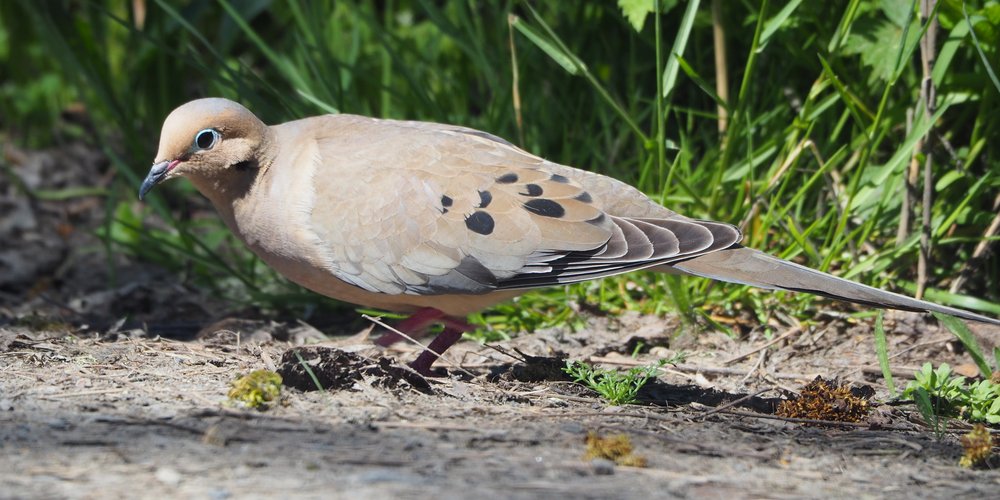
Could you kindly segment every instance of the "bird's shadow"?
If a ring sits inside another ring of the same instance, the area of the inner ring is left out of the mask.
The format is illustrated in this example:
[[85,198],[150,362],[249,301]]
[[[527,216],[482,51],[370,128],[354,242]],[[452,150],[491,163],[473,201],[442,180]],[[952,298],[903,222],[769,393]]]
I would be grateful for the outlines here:
[[[783,398],[767,398],[735,393],[693,385],[675,385],[651,379],[638,391],[636,398],[639,403],[663,407],[684,405],[695,403],[713,407],[736,401],[735,407],[740,407],[772,415]],[[495,366],[491,369],[488,379],[494,381],[505,380],[523,382],[574,382],[572,378],[562,369],[566,367],[566,357],[550,357],[532,356],[520,353],[524,358],[523,362]]]

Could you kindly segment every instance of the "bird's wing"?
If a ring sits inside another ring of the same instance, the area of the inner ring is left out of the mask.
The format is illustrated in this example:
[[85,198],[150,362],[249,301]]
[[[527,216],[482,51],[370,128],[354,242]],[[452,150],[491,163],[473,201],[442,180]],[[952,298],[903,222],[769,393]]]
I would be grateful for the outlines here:
[[459,127],[342,116],[317,118],[315,139],[318,153],[299,161],[316,161],[313,171],[314,201],[308,221],[310,230],[324,249],[331,271],[342,280],[372,292],[391,294],[481,294],[496,290],[540,287],[582,281],[670,262],[727,247],[738,241],[741,234],[730,225],[687,219],[664,209],[625,183],[545,161],[492,136]]

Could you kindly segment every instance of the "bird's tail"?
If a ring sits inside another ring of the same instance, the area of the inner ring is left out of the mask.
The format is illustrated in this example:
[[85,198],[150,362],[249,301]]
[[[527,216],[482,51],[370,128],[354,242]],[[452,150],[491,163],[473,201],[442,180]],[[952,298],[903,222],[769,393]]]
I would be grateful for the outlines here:
[[923,312],[937,312],[979,322],[1000,325],[1000,320],[958,309],[920,300],[853,282],[774,257],[765,253],[738,245],[670,265],[675,268],[686,273],[723,281],[771,289],[779,289],[816,294],[839,300],[876,307]]

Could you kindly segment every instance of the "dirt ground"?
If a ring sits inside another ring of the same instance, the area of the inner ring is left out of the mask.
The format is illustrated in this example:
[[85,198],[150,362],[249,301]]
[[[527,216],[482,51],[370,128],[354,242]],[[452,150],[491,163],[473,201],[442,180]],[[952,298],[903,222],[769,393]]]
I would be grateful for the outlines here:
[[[465,341],[449,352],[440,377],[409,376],[398,366],[418,354],[410,345],[384,352],[373,347],[356,321],[324,324],[325,333],[359,335],[327,337],[303,321],[277,321],[230,310],[170,272],[116,259],[117,280],[109,280],[106,258],[88,228],[104,207],[96,197],[47,202],[27,198],[8,177],[0,177],[0,384],[0,498],[124,498],[147,497],[242,498],[268,497],[435,498],[525,498],[558,495],[576,498],[641,497],[755,498],[850,497],[991,497],[1000,485],[1000,471],[959,468],[961,423],[951,422],[941,436],[923,424],[913,405],[891,401],[878,370],[869,325],[830,311],[819,316],[820,325],[797,328],[779,325],[771,338],[754,329],[738,340],[721,333],[697,333],[673,319],[641,316],[590,317],[583,331],[543,330],[487,346]],[[774,416],[776,402],[793,396],[817,376],[873,389],[872,414],[859,423],[816,425]],[[640,404],[609,408],[598,396],[546,369],[566,358],[625,368],[668,358],[679,351],[688,355],[679,365],[668,365],[640,393]],[[325,391],[284,388],[279,402],[266,411],[242,409],[226,400],[234,378],[257,369],[295,369],[295,351],[307,362],[325,355],[336,376]],[[969,370],[969,359],[946,332],[922,315],[892,313],[887,321],[894,372],[905,378],[927,360]],[[102,159],[84,148],[45,152],[7,150],[4,155],[21,182],[36,190],[91,185],[102,178]],[[646,466],[617,465],[609,459],[585,457],[588,433],[603,438],[625,434]],[[1000,329],[971,325],[982,340],[1000,338]],[[63,164],[79,165],[79,173],[62,172]]]

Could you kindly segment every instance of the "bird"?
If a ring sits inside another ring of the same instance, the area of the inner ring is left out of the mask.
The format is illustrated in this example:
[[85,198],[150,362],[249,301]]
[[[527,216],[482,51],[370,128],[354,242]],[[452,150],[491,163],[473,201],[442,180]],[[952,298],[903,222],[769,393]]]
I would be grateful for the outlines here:
[[[470,328],[464,317],[533,289],[579,282],[645,269],[692,275],[761,288],[802,292],[873,307],[945,314],[1000,326],[1000,320],[855,283],[742,245],[742,232],[731,224],[689,218],[662,206],[631,185],[600,174],[547,161],[495,135],[467,127],[430,122],[383,119],[347,114],[326,114],[268,126],[243,105],[225,98],[195,99],[176,108],[164,119],[155,160],[139,189],[140,201],[162,181],[184,176],[210,201],[227,227],[266,264],[291,281],[320,294],[360,306],[410,314],[397,330],[419,337],[434,323],[445,327],[409,366],[421,373],[430,375],[433,363]],[[377,341],[384,347],[402,339],[391,331]]]

